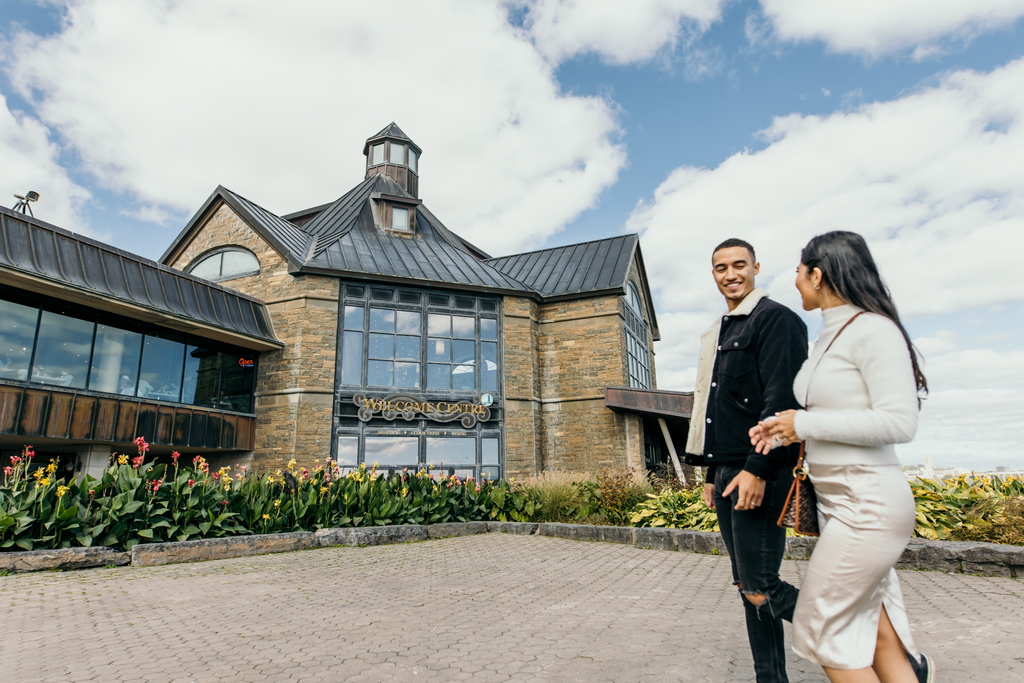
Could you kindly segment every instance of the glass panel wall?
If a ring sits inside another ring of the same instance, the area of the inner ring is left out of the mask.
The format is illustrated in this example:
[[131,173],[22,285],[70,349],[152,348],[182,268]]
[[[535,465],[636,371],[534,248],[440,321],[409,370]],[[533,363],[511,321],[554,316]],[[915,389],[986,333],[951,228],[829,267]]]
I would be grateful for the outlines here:
[[191,344],[185,335],[177,336],[97,311],[60,302],[42,302],[42,309],[30,306],[29,295],[5,288],[0,291],[0,379],[22,381],[172,402],[179,402],[241,412],[252,412],[257,357],[252,351],[227,347],[213,348]]

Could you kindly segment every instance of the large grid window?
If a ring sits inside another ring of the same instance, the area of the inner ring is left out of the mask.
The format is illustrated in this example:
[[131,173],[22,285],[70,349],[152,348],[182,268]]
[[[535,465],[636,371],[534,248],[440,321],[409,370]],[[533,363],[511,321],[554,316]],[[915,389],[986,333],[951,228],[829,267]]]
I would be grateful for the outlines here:
[[[343,283],[339,331],[339,369],[336,393],[334,456],[343,468],[377,464],[378,470],[386,474],[407,469],[496,479],[502,477],[502,413],[500,397],[500,304],[498,298],[420,290]],[[442,422],[423,417],[408,421],[398,418],[388,421],[380,414],[365,422],[359,419],[352,397],[359,393],[377,396],[404,393],[430,400],[477,400],[490,393],[491,418],[466,429],[458,421]]]
[[24,295],[5,291],[0,299],[0,379],[20,381],[244,412],[252,412],[257,356],[250,351],[228,347],[210,348],[207,341],[136,323],[55,301],[37,307]]
[[[497,392],[499,371],[497,302],[488,302],[495,312],[490,316],[475,298],[400,292],[404,296],[395,301],[389,291],[376,290],[381,298],[358,301],[348,298],[343,302],[340,358],[341,362],[340,385],[373,388],[423,389],[445,393]],[[383,300],[387,291],[388,301]]]
[[627,303],[624,312],[624,319],[626,331],[627,369],[629,387],[647,389],[651,388],[650,361],[648,346],[648,334],[647,325],[643,318],[643,310],[642,301],[634,285],[629,283],[625,299]]

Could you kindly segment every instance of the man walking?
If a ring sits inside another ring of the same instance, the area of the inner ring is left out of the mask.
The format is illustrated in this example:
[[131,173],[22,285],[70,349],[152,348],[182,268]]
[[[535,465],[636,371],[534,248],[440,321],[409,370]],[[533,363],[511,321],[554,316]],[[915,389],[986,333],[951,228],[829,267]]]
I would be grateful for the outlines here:
[[776,525],[791,483],[799,446],[778,447],[765,454],[756,453],[747,432],[761,420],[784,410],[800,408],[792,389],[794,378],[807,356],[807,327],[792,310],[767,298],[765,291],[755,288],[755,277],[759,270],[753,247],[743,240],[729,239],[717,246],[712,255],[713,275],[729,309],[702,337],[692,418],[686,449],[688,464],[707,466],[703,500],[716,510],[723,538],[730,556],[734,581],[739,590],[745,610],[747,632],[758,683],[786,683],[783,619],[791,621],[798,590],[778,576],[785,547],[785,530]]

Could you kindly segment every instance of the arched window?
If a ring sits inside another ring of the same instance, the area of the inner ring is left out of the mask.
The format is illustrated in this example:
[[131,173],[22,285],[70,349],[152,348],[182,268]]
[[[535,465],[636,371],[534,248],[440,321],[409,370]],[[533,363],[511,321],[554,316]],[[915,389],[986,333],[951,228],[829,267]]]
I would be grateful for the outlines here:
[[628,379],[630,387],[647,389],[651,388],[650,363],[649,359],[647,326],[644,320],[644,308],[637,289],[632,283],[628,283],[625,299],[627,303],[624,319],[626,330]]
[[187,273],[212,281],[223,281],[258,274],[260,270],[259,261],[251,251],[238,247],[226,247],[203,255],[187,269]]

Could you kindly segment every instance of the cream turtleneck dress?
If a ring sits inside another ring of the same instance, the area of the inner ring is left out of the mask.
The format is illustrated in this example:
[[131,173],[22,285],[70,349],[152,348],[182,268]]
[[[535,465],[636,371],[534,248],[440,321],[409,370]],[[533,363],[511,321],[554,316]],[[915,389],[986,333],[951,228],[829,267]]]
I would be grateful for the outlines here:
[[912,535],[915,523],[915,506],[911,490],[899,467],[893,444],[910,441],[915,433],[919,408],[916,385],[906,342],[897,326],[885,317],[867,312],[852,322],[825,352],[843,325],[862,309],[847,305],[823,310],[825,325],[819,340],[794,382],[795,395],[806,407],[795,416],[795,431],[806,444],[806,462],[818,499],[821,533],[806,571],[794,616],[793,646],[797,655],[832,669],[854,670],[869,667],[873,662],[880,611],[883,607],[908,652],[917,655],[894,566]]

